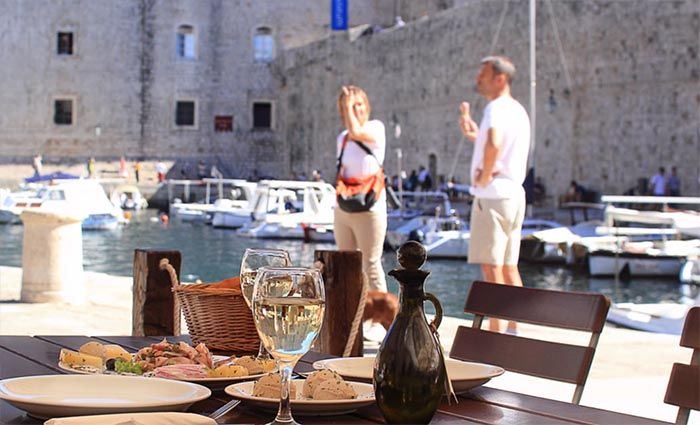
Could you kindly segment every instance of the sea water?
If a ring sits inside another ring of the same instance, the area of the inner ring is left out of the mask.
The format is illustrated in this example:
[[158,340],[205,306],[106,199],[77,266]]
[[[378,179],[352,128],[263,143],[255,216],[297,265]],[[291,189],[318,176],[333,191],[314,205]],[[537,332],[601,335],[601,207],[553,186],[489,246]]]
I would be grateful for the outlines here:
[[[124,276],[132,276],[134,249],[179,250],[182,254],[182,266],[181,279],[186,282],[196,281],[211,282],[238,275],[242,256],[247,247],[287,249],[294,265],[311,266],[315,250],[336,249],[332,243],[305,243],[295,240],[265,240],[240,237],[232,229],[218,229],[207,225],[172,222],[165,224],[158,221],[154,211],[149,210],[136,213],[130,224],[112,231],[83,231],[84,270]],[[698,286],[681,284],[677,279],[641,278],[617,282],[611,278],[589,278],[584,271],[559,266],[520,264],[520,270],[525,286],[572,291],[597,292],[607,295],[614,302],[654,303],[661,302],[679,302],[685,297],[696,298],[700,290]],[[479,267],[462,260],[428,260],[422,268],[431,272],[426,282],[426,291],[435,294],[442,303],[445,316],[466,317],[462,311],[469,285],[481,277]],[[19,225],[0,225],[0,265],[21,267],[23,226]],[[385,272],[397,267],[396,252],[385,251],[382,261]],[[399,288],[393,278],[387,277],[388,289],[396,294]],[[432,312],[432,306],[426,302],[426,312]]]

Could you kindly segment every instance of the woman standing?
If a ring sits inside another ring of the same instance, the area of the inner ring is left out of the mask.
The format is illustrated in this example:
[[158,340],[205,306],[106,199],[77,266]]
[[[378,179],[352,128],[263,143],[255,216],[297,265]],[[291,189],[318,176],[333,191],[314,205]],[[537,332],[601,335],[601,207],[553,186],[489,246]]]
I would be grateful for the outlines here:
[[[385,155],[385,126],[380,120],[369,120],[371,108],[367,95],[360,87],[350,85],[344,86],[338,100],[338,107],[345,129],[337,137],[337,154],[339,159],[338,178],[348,179],[369,177],[376,174],[381,170]],[[368,276],[370,290],[387,292],[385,276],[381,261],[387,224],[387,211],[385,190],[381,190],[376,201],[368,211],[354,212],[344,211],[340,205],[336,205],[334,220],[334,233],[337,246],[341,250],[361,250],[363,259],[363,270]]]

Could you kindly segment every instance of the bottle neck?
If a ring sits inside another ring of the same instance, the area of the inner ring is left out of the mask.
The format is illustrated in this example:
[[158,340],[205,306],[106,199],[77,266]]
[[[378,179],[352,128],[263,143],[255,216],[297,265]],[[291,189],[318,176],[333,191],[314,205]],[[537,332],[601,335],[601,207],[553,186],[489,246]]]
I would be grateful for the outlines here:
[[400,312],[406,309],[412,309],[417,308],[423,311],[424,293],[423,284],[417,285],[409,285],[401,284],[400,299]]

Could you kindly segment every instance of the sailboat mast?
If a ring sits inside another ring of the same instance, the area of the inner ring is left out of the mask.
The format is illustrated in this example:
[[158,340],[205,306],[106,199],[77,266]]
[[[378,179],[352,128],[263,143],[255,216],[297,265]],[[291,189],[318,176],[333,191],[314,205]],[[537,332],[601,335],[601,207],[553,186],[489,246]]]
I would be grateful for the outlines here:
[[530,61],[530,106],[529,110],[531,129],[531,136],[529,157],[530,166],[535,169],[536,165],[535,147],[536,145],[536,0],[529,0],[529,7],[530,39],[530,51],[529,55]]

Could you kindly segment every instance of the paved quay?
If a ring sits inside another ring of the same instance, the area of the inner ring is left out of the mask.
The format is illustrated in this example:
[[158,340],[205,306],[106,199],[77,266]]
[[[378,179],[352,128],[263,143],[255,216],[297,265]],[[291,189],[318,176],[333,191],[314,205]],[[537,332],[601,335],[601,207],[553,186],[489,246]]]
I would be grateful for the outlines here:
[[[691,351],[678,346],[678,336],[645,333],[607,325],[602,334],[581,404],[585,405],[673,422],[677,409],[662,402],[673,362],[689,363]],[[58,303],[27,304],[19,302],[22,269],[0,266],[0,335],[130,335],[131,329],[132,277],[113,276],[101,273],[84,272],[89,302],[82,307]],[[490,386],[569,402],[573,394],[573,386],[507,372],[506,374],[491,381]],[[585,344],[589,338],[583,333],[553,330],[534,326],[522,325],[520,331],[522,335],[540,339]],[[448,353],[458,325],[471,325],[468,320],[446,317],[439,328],[442,343]],[[700,424],[700,414],[693,412],[690,423]],[[365,344],[366,352],[370,354],[376,351],[376,344]]]

